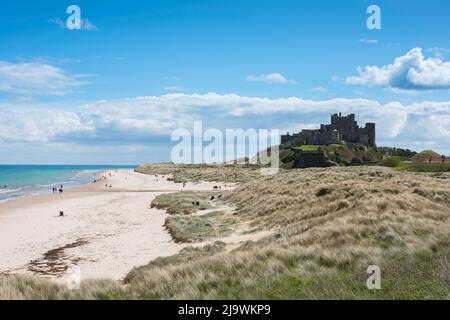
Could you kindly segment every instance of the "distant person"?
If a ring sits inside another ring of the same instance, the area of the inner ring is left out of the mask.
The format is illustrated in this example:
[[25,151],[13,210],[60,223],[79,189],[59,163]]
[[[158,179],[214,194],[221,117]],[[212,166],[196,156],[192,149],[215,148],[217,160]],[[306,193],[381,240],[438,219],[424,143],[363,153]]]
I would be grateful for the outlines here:
[[59,214],[60,217],[63,217],[64,216],[64,212],[62,211],[60,211]]

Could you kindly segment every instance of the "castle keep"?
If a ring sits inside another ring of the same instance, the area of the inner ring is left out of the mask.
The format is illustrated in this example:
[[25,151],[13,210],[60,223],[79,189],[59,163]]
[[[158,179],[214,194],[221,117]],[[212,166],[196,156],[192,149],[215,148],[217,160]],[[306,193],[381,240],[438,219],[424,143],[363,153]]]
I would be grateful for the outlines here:
[[320,129],[310,130],[303,130],[298,133],[283,135],[281,137],[281,144],[289,146],[308,145],[318,145],[339,144],[343,142],[368,146],[376,146],[375,139],[375,123],[366,123],[365,127],[359,127],[355,118],[355,114],[350,114],[346,116],[342,116],[340,113],[331,115],[331,124],[326,125],[322,124],[320,125]]

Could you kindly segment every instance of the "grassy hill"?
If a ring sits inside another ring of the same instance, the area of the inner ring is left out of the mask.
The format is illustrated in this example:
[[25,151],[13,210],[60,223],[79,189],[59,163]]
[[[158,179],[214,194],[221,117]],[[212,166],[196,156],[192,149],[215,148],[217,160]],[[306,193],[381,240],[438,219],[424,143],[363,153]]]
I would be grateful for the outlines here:
[[383,160],[383,153],[376,148],[360,146],[350,146],[338,144],[333,144],[329,145],[314,146],[306,145],[295,147],[290,147],[280,146],[280,160],[282,164],[282,167],[288,169],[293,168],[326,167],[336,165],[340,165],[347,166],[352,165],[375,164]]
[[412,157],[411,160],[414,163],[421,163],[427,160],[431,157],[434,158],[439,157],[441,156],[437,153],[431,150],[425,150]]
[[[131,271],[123,284],[105,280],[95,280],[84,282],[80,291],[70,291],[63,286],[40,279],[15,276],[0,276],[0,298],[65,299],[327,299],[448,299],[450,280],[450,181],[433,179],[427,176],[402,172],[382,167],[348,167],[314,168],[302,170],[282,170],[274,176],[254,176],[252,169],[235,165],[233,172],[248,179],[236,189],[224,194],[224,203],[235,208],[232,218],[225,223],[230,230],[241,230],[249,235],[262,231],[270,231],[269,235],[259,240],[236,245],[229,244],[219,236],[220,230],[208,230],[208,239],[214,241],[205,246],[187,247],[175,256],[157,259]],[[222,172],[208,167],[193,167],[178,172],[178,179],[205,176],[212,181],[220,179]],[[366,288],[367,267],[374,264],[381,267],[381,290],[370,290]],[[192,226],[198,224],[204,228],[197,215],[184,215],[182,223],[177,224],[176,228],[189,228],[189,235],[198,239],[198,233],[192,231]],[[175,207],[183,205],[182,194],[175,194],[172,199]],[[210,224],[224,224],[218,214],[207,218]],[[149,172],[155,172],[164,166],[146,167]],[[161,201],[168,209],[171,205],[170,199],[165,198]]]
[[382,147],[378,148],[374,147],[367,147],[354,145],[348,146],[344,144],[334,144],[317,146],[304,145],[293,147],[280,146],[280,157],[281,167],[287,169],[317,167],[342,166],[377,165],[390,167],[405,171],[436,173],[450,172],[450,163],[433,163],[435,164],[422,163],[432,157],[439,157],[440,155],[432,150],[428,150],[418,153],[406,149]]
[[381,161],[379,165],[391,167],[401,171],[419,172],[428,173],[441,176],[445,173],[450,172],[450,163],[425,163],[431,157],[440,157],[440,155],[435,152],[431,150],[425,150],[415,155],[409,159],[404,157],[396,156],[390,156]]

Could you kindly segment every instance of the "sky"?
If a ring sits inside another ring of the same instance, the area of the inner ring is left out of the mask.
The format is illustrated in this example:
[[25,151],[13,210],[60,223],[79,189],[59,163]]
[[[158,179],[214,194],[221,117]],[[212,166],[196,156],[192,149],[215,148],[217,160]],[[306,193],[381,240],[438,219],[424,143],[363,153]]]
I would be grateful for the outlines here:
[[[446,0],[374,1],[352,0],[309,1],[273,0],[166,0],[159,1],[109,0],[68,1],[60,0],[20,1],[1,3],[0,38],[0,164],[135,164],[150,162],[170,161],[174,143],[170,138],[175,129],[192,129],[194,121],[203,121],[204,128],[233,129],[279,129],[283,132],[293,132],[327,123],[332,112],[355,113],[359,124],[377,122],[377,145],[407,148],[418,151],[430,149],[450,156],[450,18],[450,3]],[[67,29],[67,7],[77,5],[81,11],[81,30]],[[381,29],[370,30],[365,23],[370,15],[366,12],[369,5],[377,5],[381,11]]]

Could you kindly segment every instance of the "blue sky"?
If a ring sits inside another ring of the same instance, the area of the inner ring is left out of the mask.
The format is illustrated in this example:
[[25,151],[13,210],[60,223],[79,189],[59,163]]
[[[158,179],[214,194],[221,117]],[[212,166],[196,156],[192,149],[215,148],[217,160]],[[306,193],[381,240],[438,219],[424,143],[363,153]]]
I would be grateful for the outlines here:
[[[0,163],[135,163],[170,160],[170,132],[179,127],[190,128],[194,120],[203,120],[206,126],[225,128],[278,128],[291,131],[328,122],[330,114],[336,112],[355,112],[360,122],[377,121],[378,145],[406,147],[416,150],[431,148],[450,155],[450,21],[447,16],[450,9],[449,1],[367,1],[357,0],[335,1],[193,0],[133,1],[66,1],[17,1],[1,5],[0,40]],[[66,9],[71,3],[81,7],[82,30],[68,30],[64,26],[67,18]],[[366,9],[371,3],[381,7],[382,30],[368,30]]]

